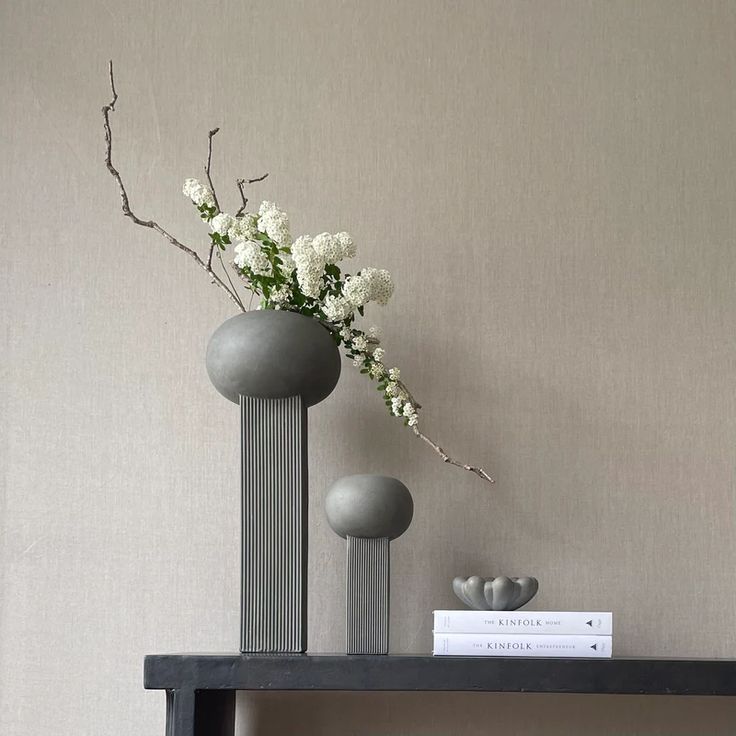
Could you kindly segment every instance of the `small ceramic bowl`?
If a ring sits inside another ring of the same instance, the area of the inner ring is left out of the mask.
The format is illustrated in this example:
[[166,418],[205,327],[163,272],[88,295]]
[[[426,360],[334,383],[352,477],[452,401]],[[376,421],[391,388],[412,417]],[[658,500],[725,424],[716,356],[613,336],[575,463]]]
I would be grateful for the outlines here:
[[455,577],[452,584],[454,593],[461,601],[474,610],[512,611],[521,607],[530,601],[537,593],[539,586],[537,579],[532,577],[512,577],[502,576],[484,579],[478,576],[466,577]]

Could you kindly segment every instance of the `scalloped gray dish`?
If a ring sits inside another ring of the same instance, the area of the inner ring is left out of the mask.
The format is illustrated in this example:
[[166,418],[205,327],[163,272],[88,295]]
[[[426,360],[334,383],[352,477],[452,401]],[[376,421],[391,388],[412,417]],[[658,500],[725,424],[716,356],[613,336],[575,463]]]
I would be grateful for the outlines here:
[[532,577],[513,577],[501,576],[485,579],[478,576],[472,576],[467,578],[458,576],[453,579],[452,585],[454,593],[461,601],[474,610],[492,611],[510,611],[518,609],[530,601],[537,593],[539,586],[537,579]]

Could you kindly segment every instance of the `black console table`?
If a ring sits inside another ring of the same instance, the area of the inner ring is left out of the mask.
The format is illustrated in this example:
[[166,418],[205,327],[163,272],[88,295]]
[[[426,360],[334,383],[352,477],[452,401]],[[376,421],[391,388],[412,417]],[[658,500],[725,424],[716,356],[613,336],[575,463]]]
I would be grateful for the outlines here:
[[629,658],[600,659],[465,658],[404,655],[374,656],[319,655],[261,655],[174,654],[146,656],[144,666],[144,687],[166,691],[166,736],[233,736],[236,690],[300,691],[456,691],[606,694],[735,696],[736,692],[736,660],[633,659]]

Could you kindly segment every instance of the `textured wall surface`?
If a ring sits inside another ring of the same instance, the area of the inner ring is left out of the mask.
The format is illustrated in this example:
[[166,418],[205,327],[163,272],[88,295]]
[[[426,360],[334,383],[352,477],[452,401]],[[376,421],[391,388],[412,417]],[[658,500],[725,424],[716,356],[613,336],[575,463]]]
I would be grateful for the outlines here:
[[[6,1],[0,6],[2,123],[2,467],[0,597],[0,732],[9,736],[163,734],[164,695],[141,690],[141,659],[145,652],[231,650],[238,646],[238,412],[209,385],[202,359],[207,336],[232,310],[199,270],[161,239],[123,219],[113,181],[104,169],[100,107],[108,100],[106,61],[117,62],[116,157],[140,215],[156,217],[186,240],[204,244],[207,235],[180,192],[183,178],[201,173],[208,129],[220,124],[213,163],[222,198],[236,207],[235,177],[272,174],[253,194],[287,208],[296,232],[349,229],[360,247],[358,263],[390,268],[398,285],[394,301],[370,319],[384,327],[386,348],[425,408],[424,427],[458,454],[495,472],[495,488],[447,466],[386,415],[378,396],[347,364],[335,394],[311,411],[310,648],[337,651],[343,644],[344,542],[330,531],[320,510],[325,489],[341,474],[377,472],[399,476],[414,493],[414,525],[392,547],[392,650],[428,652],[431,609],[454,606],[449,584],[454,574],[534,574],[542,581],[536,607],[616,611],[616,651],[622,655],[736,656],[734,494],[736,431],[736,143],[736,3],[663,0],[562,1],[272,0],[217,2],[110,0]],[[391,734],[438,733],[486,733],[482,715],[493,712],[509,734],[732,734],[736,707],[727,701],[516,696],[295,696],[304,716],[276,695],[242,700],[242,729],[259,724],[265,733]]]

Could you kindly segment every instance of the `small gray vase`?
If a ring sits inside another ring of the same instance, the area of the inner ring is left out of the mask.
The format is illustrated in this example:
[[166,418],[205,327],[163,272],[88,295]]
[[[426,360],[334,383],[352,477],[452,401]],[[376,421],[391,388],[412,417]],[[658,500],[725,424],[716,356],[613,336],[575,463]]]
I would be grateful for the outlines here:
[[410,525],[413,515],[413,501],[410,492],[402,482],[394,478],[377,475],[354,475],[339,479],[328,491],[325,506],[328,522],[335,533],[346,539],[347,562],[346,567],[346,654],[387,654],[389,643],[390,557],[390,541],[402,535]]
[[315,319],[287,311],[264,310],[237,315],[219,326],[207,345],[206,366],[211,382],[222,395],[240,406],[241,428],[242,512],[241,652],[301,653],[307,650],[307,584],[308,478],[307,409],[330,395],[340,377],[341,363],[337,344],[328,330]]

